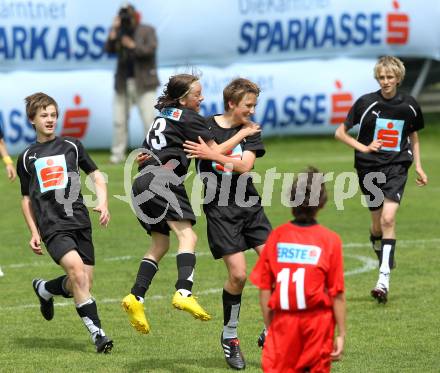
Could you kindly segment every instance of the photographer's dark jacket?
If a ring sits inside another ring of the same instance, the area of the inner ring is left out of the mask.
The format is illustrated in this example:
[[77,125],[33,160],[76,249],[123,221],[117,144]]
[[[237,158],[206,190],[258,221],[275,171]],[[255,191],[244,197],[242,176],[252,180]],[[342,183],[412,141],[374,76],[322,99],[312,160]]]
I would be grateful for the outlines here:
[[115,88],[118,93],[125,93],[127,74],[127,55],[129,52],[128,58],[133,58],[134,77],[138,94],[141,94],[147,91],[155,89],[159,84],[156,63],[156,59],[157,39],[155,29],[147,25],[138,25],[135,30],[134,39],[136,46],[133,50],[129,51],[121,47],[120,41],[117,37],[115,40],[106,39],[105,50],[109,53],[115,53],[118,55],[117,68],[115,76]]

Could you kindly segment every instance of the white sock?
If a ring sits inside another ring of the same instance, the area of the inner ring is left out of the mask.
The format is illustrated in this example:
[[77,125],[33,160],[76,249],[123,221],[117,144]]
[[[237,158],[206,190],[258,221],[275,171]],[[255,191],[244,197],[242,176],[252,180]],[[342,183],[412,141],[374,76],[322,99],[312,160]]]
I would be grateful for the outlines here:
[[240,309],[241,303],[239,303],[231,306],[231,313],[230,318],[227,325],[224,326],[223,333],[223,337],[224,339],[237,338],[238,334],[237,335],[238,320]]
[[105,336],[105,331],[104,333],[103,329],[99,329],[95,331],[91,334],[91,338],[94,343],[96,342],[96,339],[98,335],[103,336]]
[[46,290],[45,285],[46,281],[42,280],[37,284],[37,291],[40,296],[47,301],[51,299],[54,295],[48,291]]
[[392,246],[388,244],[385,244],[383,247],[382,262],[380,268],[380,272],[383,273],[390,273],[389,260],[390,255]]
[[192,295],[192,292],[186,289],[178,289],[177,291],[184,297],[188,297]]

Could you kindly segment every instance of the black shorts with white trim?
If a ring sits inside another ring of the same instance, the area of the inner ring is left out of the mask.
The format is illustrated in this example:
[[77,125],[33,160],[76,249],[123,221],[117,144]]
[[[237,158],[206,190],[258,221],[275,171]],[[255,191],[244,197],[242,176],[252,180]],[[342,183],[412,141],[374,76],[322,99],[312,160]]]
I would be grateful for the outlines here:
[[368,208],[372,211],[380,209],[383,205],[384,198],[400,203],[402,199],[408,175],[408,166],[405,164],[396,163],[398,164],[392,164],[375,169],[365,170],[357,170],[360,188],[365,197]]
[[205,206],[204,207],[207,220],[207,232],[210,249],[215,259],[221,258],[225,255],[243,251],[263,245],[266,241],[272,229],[271,225],[260,204],[250,207],[228,206],[218,206],[214,204]]

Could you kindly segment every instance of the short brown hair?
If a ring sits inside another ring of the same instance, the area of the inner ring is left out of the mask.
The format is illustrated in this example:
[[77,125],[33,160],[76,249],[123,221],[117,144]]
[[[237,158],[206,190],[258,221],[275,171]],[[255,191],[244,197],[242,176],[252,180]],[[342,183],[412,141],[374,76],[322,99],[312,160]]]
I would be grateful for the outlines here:
[[26,107],[26,114],[29,120],[33,120],[35,117],[38,109],[45,109],[51,105],[55,106],[57,117],[59,115],[57,102],[53,98],[42,92],[38,92],[26,97],[25,99]]
[[406,73],[405,67],[403,63],[399,58],[391,56],[384,56],[379,59],[375,65],[374,70],[374,76],[376,80],[378,80],[379,74],[379,70],[383,68],[384,69],[392,71],[395,75],[398,80],[399,80],[399,84],[403,82],[405,75],[405,71]]
[[224,110],[227,111],[229,110],[229,102],[233,102],[234,104],[238,104],[243,98],[247,93],[253,93],[258,97],[260,93],[260,89],[258,85],[247,79],[243,78],[236,78],[229,83],[224,89],[223,92]]
[[[327,201],[327,193],[324,181],[324,174],[319,172],[318,168],[312,167],[308,167],[307,169],[298,174],[298,175],[293,182],[291,192],[290,200],[293,204],[292,213],[297,222],[309,223],[313,221],[319,209],[323,208]],[[304,198],[296,206],[294,202],[298,196]]]

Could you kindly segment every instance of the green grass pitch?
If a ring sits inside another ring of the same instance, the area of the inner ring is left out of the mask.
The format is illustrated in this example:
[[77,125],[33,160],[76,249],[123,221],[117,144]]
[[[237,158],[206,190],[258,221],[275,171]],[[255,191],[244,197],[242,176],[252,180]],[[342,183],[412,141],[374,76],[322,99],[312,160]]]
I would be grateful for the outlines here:
[[[97,261],[93,293],[96,298],[104,329],[114,339],[115,347],[110,355],[97,355],[85,329],[71,302],[60,297],[55,304],[55,317],[50,323],[42,319],[31,284],[33,277],[52,278],[61,274],[61,269],[55,265],[47,254],[42,257],[35,256],[28,247],[29,235],[20,211],[19,181],[11,184],[0,169],[1,216],[0,265],[6,275],[0,279],[0,372],[7,372],[206,372],[221,372],[227,369],[219,342],[222,325],[221,291],[226,274],[223,262],[213,260],[208,249],[203,214],[195,227],[199,239],[194,291],[200,302],[214,317],[209,323],[195,320],[188,314],[173,309],[171,303],[176,275],[175,253],[176,241],[172,240],[170,252],[164,258],[146,299],[146,310],[152,329],[149,335],[139,335],[131,328],[119,302],[130,290],[141,258],[150,242],[126,203],[112,196],[124,194],[122,166],[107,164],[108,153],[91,151],[92,157],[108,176],[112,219],[107,230],[97,226],[97,215],[91,212]],[[438,372],[438,346],[440,293],[438,287],[440,232],[438,226],[440,185],[439,162],[440,122],[431,118],[426,129],[420,133],[423,165],[429,177],[429,186],[422,188],[415,187],[415,169],[411,169],[402,205],[397,216],[397,268],[392,274],[389,303],[380,306],[371,298],[369,293],[377,278],[374,255],[368,244],[369,212],[360,202],[360,194],[343,202],[345,210],[337,210],[333,199],[334,181],[327,184],[330,194],[329,203],[318,220],[339,233],[344,241],[348,327],[344,360],[333,365],[333,372]],[[266,140],[267,156],[257,160],[255,171],[261,174],[275,166],[279,172],[297,172],[309,165],[317,166],[321,171],[339,173],[352,170],[353,155],[350,149],[329,137],[288,137]],[[249,282],[245,288],[240,319],[239,336],[249,372],[260,372],[260,353],[256,341],[263,325],[258,303],[258,292]],[[272,203],[264,209],[275,227],[290,219],[290,211],[280,203],[281,181],[275,179]],[[256,254],[247,252],[249,271],[255,262]],[[84,186],[82,194],[91,194]],[[194,176],[187,181],[190,188]]]

